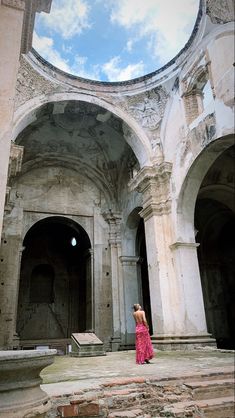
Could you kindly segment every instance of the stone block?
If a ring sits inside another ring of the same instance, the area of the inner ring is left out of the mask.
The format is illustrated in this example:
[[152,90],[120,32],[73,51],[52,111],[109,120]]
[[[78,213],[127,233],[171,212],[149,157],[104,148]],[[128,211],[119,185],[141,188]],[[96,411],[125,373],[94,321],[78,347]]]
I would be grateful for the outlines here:
[[70,354],[71,356],[78,357],[84,357],[97,356],[106,355],[104,348],[103,342],[100,340],[98,338],[94,333],[75,333],[71,335],[72,343],[72,350]]

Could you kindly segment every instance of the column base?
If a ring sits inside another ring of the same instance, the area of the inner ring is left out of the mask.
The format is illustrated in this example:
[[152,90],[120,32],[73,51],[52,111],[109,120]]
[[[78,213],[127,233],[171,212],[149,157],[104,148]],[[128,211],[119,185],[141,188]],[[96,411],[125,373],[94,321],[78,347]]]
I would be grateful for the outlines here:
[[186,350],[194,350],[203,346],[216,347],[216,339],[212,338],[210,334],[195,335],[191,334],[192,335],[173,335],[151,336],[152,343],[155,348],[163,351]]
[[16,332],[13,336],[13,340],[12,345],[13,350],[19,349],[20,347],[20,341],[19,337],[17,333]]
[[111,343],[111,350],[112,352],[119,351],[119,350],[121,343],[121,338],[119,337],[112,337],[111,340],[110,345]]

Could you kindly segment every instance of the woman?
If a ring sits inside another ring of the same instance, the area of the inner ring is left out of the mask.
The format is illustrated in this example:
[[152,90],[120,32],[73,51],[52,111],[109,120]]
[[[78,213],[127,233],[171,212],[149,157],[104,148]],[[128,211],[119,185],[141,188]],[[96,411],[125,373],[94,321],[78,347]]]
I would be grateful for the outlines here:
[[133,315],[135,320],[136,326],[136,363],[139,364],[150,363],[149,360],[153,358],[153,349],[151,341],[149,332],[149,328],[146,320],[145,313],[139,304],[134,304],[133,309],[135,310],[134,311]]

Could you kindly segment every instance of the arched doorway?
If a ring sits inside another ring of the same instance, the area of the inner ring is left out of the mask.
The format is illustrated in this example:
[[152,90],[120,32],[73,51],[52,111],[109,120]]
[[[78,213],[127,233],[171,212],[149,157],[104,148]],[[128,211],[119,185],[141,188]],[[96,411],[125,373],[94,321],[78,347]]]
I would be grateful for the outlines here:
[[234,166],[235,148],[233,145],[225,151],[217,158],[208,171],[203,180],[197,198],[195,210],[195,215],[196,241],[200,244],[198,248],[198,255],[204,301],[208,330],[216,340],[218,348],[235,349],[235,316],[233,303],[235,294],[235,284],[234,280],[235,272],[235,261],[234,257],[235,249],[235,205],[234,192],[235,170]]
[[54,340],[68,339],[73,332],[81,332],[91,329],[92,325],[92,276],[91,269],[90,240],[85,230],[69,218],[53,216],[37,222],[27,233],[23,242],[24,249],[21,264],[17,322],[17,331],[23,346],[35,341],[40,341],[44,344]]
[[140,218],[136,237],[136,250],[139,257],[139,265],[140,287],[140,291],[142,298],[142,303],[146,314],[146,318],[148,322],[150,334],[153,334],[152,325],[151,309],[150,296],[149,283],[148,268],[147,257],[146,246],[145,233],[144,222],[142,218]]

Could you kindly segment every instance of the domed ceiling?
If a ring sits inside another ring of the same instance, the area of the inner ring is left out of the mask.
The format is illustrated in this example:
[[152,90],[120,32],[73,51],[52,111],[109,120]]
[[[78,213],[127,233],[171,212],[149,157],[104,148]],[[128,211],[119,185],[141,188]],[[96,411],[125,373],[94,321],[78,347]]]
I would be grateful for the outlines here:
[[33,47],[42,57],[61,70],[84,78],[102,81],[117,82],[130,80],[153,72],[171,60],[186,44],[193,30],[199,8],[199,0],[96,0],[92,1],[86,0],[53,0],[50,13],[37,14],[33,42]]
[[130,177],[130,173],[134,167],[139,168],[135,155],[123,137],[122,125],[122,121],[108,111],[98,106],[84,102],[72,101],[64,101],[57,103],[51,103],[42,107],[37,113],[37,119],[20,133],[16,141],[18,145],[24,146],[24,153],[22,171],[23,174],[33,169],[49,166],[65,167],[81,173],[93,181],[94,180],[101,184],[106,188],[113,191],[113,194],[117,197],[118,190],[120,191],[123,183],[127,183]]

